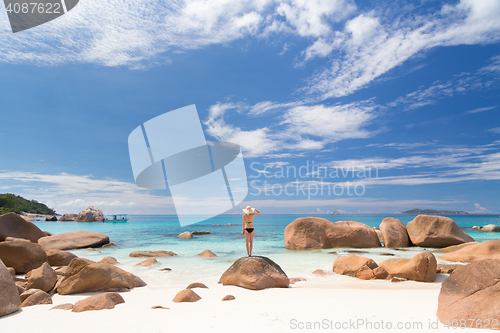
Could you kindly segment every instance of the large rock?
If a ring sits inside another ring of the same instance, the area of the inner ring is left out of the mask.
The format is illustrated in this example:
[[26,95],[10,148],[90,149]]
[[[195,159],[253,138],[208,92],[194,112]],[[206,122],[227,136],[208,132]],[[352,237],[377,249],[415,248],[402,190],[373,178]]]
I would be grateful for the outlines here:
[[132,252],[128,255],[131,257],[163,257],[176,256],[177,254],[171,251],[166,251],[161,250],[157,251],[138,251]]
[[192,237],[192,233],[188,231],[184,231],[186,232],[183,232],[177,236],[178,238],[187,239],[191,239]]
[[2,260],[6,266],[14,268],[17,274],[24,274],[43,265],[43,263],[47,262],[47,257],[45,252],[41,246],[35,243],[20,241],[14,241],[10,242],[0,242],[0,260]]
[[77,256],[70,252],[62,250],[54,249],[53,249],[46,251],[46,252],[48,259],[48,261],[51,266],[68,266],[72,259],[77,258]]
[[95,263],[81,258],[77,258],[72,260],[66,271],[64,279],[57,288],[57,292],[61,295],[73,294],[77,293],[99,291],[117,291],[145,286],[147,284],[138,277],[115,266],[103,263]]
[[136,267],[136,266],[143,267],[150,267],[154,265],[160,263],[154,258],[148,258],[133,266]]
[[114,265],[120,264],[115,257],[107,256],[105,257],[98,262],[101,263],[102,263]]
[[59,219],[59,221],[74,221],[77,217],[79,215],[75,214],[63,214]]
[[381,247],[376,231],[366,225],[358,222],[350,221],[340,221],[334,223],[322,218],[313,217],[297,218],[286,227],[284,236],[286,248],[295,250],[310,249],[332,248],[339,247],[366,248]]
[[333,264],[333,271],[338,274],[350,276],[365,280],[380,279],[387,279],[389,276],[388,272],[383,268],[378,266],[376,262],[372,259],[355,255],[350,255],[336,259]]
[[74,231],[55,235],[42,238],[38,242],[46,251],[52,249],[67,250],[92,247],[90,248],[99,247],[110,242],[108,235],[103,234],[94,232],[84,231]]
[[25,298],[26,299],[41,289],[27,289],[20,294],[20,298],[21,302],[24,302]]
[[478,242],[467,242],[469,243],[464,243],[457,245],[450,246],[442,248],[438,248],[432,251],[432,252],[437,253],[447,253],[457,251],[465,247],[469,246],[480,243]]
[[68,310],[72,310],[74,306],[70,303],[64,303],[59,305],[58,305],[51,308],[50,310],[57,310],[57,309],[66,311]]
[[186,289],[179,292],[178,292],[172,301],[177,303],[184,302],[195,302],[201,299],[201,297],[193,291],[190,289]]
[[125,302],[121,295],[115,292],[109,292],[101,294],[94,295],[87,298],[79,301],[75,303],[72,309],[72,312],[81,312],[94,310],[113,309],[117,305]]
[[41,290],[37,290],[37,291],[23,301],[21,305],[23,307],[27,307],[35,305],[48,304],[52,304],[52,300],[51,296],[47,293]]
[[211,234],[211,232],[207,231],[192,231],[191,234],[194,235],[202,235]]
[[[500,282],[500,259],[487,259],[477,261],[457,269],[442,283],[438,301],[438,305],[437,316],[441,323],[452,326],[453,320],[460,325],[461,321],[465,321],[465,325],[460,327],[480,328],[480,327],[493,329],[494,325],[498,331],[500,327],[493,324],[500,321]],[[475,326],[479,323],[481,326]],[[489,323],[488,327],[484,326]]]
[[45,222],[46,221],[54,222],[58,220],[56,216],[48,216],[45,218]]
[[18,289],[16,285],[13,280],[11,275],[2,261],[0,259],[0,317],[10,314],[16,311],[21,307],[21,303]]
[[383,220],[380,225],[380,230],[383,240],[385,248],[402,248],[410,246],[410,241],[408,235],[406,226],[398,219],[388,217]]
[[219,281],[224,285],[232,285],[253,290],[259,290],[269,288],[285,288],[289,287],[289,280],[287,276],[280,266],[267,257],[255,256],[250,257],[242,257],[235,262],[224,272]]
[[9,214],[0,215],[0,242],[4,241],[8,237],[21,238],[29,240],[35,244],[41,238],[46,236],[37,226],[30,222],[28,222],[22,217],[14,213],[7,213]]
[[436,278],[437,264],[436,258],[434,256],[431,252],[423,252],[410,259],[402,258],[389,259],[379,263],[379,266],[384,268],[387,272],[393,276],[410,280],[422,282],[434,282]]
[[452,252],[447,253],[438,257],[440,259],[448,261],[465,262],[471,262],[475,260],[492,259],[500,259],[500,240],[491,240],[486,242],[478,243],[474,243],[468,246],[464,247]]
[[188,289],[201,288],[208,289],[208,288],[205,284],[197,282],[195,282],[190,284],[185,288]]
[[88,206],[81,212],[78,215],[74,220],[78,222],[101,222],[105,219],[102,211],[100,208],[92,206]]
[[474,241],[472,237],[466,234],[451,218],[441,216],[419,215],[407,224],[407,232],[412,243],[417,246],[440,248]]
[[48,292],[54,287],[58,279],[56,272],[52,269],[48,263],[44,263],[41,267],[31,271],[29,276],[27,286],[26,284],[26,289],[39,289]]
[[490,232],[500,232],[500,226],[493,224],[489,224],[484,226],[479,230]]
[[211,251],[212,250],[207,249],[197,255],[205,258],[213,258],[218,256]]

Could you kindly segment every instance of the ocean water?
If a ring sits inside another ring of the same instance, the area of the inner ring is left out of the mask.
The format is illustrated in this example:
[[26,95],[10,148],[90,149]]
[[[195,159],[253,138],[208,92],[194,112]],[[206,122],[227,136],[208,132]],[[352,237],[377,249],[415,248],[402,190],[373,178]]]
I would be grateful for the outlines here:
[[[216,283],[222,274],[235,260],[246,255],[245,240],[241,232],[241,215],[222,215],[203,222],[185,227],[180,227],[174,215],[129,215],[130,220],[125,223],[107,223],[53,222],[37,221],[33,222],[41,229],[56,234],[65,232],[81,230],[105,233],[117,247],[90,250],[86,249],[72,250],[78,256],[98,261],[106,256],[113,256],[119,261],[124,269],[138,275],[151,285],[181,285],[195,281],[206,283]],[[320,282],[335,279],[335,277],[320,277],[311,273],[317,269],[331,270],[333,262],[338,257],[347,253],[350,249],[330,249],[299,251],[287,250],[284,244],[284,231],[286,226],[301,215],[279,215],[261,214],[254,219],[255,230],[253,255],[260,255],[268,257],[279,264],[289,277],[300,276]],[[500,215],[449,215],[460,227],[477,241],[484,241],[492,239],[500,239],[500,233],[491,233],[472,230],[472,226],[492,224],[500,225]],[[139,250],[164,250],[176,252],[177,256],[156,258],[160,263],[149,268],[133,267],[145,258],[129,258],[130,252]],[[407,252],[380,248],[378,249],[361,249],[360,255],[373,258],[377,262],[390,258],[389,254],[399,257],[411,257],[425,249],[409,248]],[[325,218],[333,222],[347,220],[364,223],[371,227],[378,227],[386,215],[333,215],[308,215]],[[211,234],[199,235],[187,240],[175,237],[182,231],[210,231]],[[200,257],[196,254],[209,249],[219,257],[210,259]],[[416,215],[392,215],[406,224],[413,219]],[[159,268],[170,267],[171,271],[160,272]],[[231,222],[232,226],[225,226]]]

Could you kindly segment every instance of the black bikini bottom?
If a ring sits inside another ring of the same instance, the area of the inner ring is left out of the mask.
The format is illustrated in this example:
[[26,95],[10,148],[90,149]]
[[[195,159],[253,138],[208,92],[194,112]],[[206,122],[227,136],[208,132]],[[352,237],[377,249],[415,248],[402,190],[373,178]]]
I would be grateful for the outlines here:
[[248,233],[252,233],[254,230],[254,228],[247,228],[245,229]]

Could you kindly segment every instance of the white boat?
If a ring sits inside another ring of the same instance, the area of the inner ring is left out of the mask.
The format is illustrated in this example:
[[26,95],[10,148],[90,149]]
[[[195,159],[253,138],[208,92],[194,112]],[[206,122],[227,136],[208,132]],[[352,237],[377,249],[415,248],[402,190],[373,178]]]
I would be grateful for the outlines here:
[[129,219],[127,215],[128,214],[113,214],[115,215],[106,216],[104,222],[120,223],[127,222]]

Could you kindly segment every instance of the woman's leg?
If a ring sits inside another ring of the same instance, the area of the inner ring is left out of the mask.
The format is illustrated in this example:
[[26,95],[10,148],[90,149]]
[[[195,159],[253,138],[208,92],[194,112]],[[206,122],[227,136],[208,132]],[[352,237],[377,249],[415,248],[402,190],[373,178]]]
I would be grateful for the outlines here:
[[253,248],[253,238],[255,233],[255,229],[253,232],[249,234],[249,256],[251,256]]
[[250,252],[251,253],[249,244],[250,240],[250,235],[252,234],[249,234],[245,229],[245,237],[246,245],[247,255],[250,256]]

